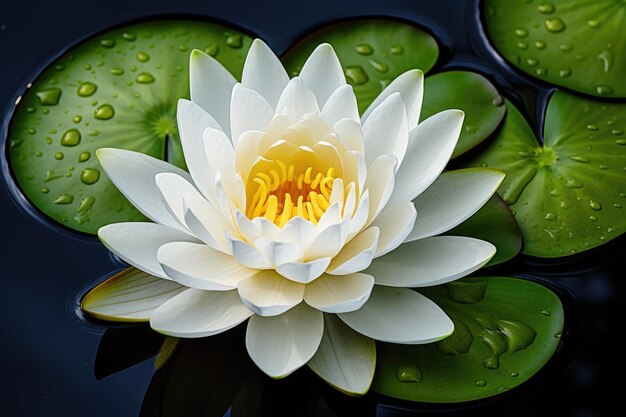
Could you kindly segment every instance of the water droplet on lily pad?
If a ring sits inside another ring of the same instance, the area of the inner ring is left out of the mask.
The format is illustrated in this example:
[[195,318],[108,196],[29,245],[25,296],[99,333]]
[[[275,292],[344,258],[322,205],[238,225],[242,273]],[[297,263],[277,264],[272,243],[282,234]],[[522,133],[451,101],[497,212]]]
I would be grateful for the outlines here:
[[149,84],[154,82],[155,80],[154,76],[152,74],[145,72],[141,72],[143,73],[138,74],[135,80],[137,83],[144,84]]
[[79,153],[79,162],[84,162],[90,159],[91,155],[91,153],[87,151],[86,151]]
[[38,99],[40,104],[47,106],[57,105],[63,92],[58,88],[50,88],[48,89],[42,90],[36,93]]
[[54,200],[54,204],[58,204],[65,205],[70,204],[74,201],[74,196],[71,194],[61,194]]
[[484,379],[480,379],[475,381],[475,385],[479,387],[485,387],[487,385],[487,381]]
[[99,180],[100,176],[100,171],[96,169],[88,168],[87,168],[82,171],[80,178],[81,182],[85,183],[83,184],[91,185],[95,183]]
[[418,383],[422,381],[423,377],[421,369],[415,365],[403,365],[397,368],[397,377],[399,381],[403,382],[407,382]]
[[95,110],[94,115],[95,118],[101,120],[107,120],[111,119],[114,115],[115,114],[114,109],[111,105],[107,104],[105,104],[100,106]]
[[62,135],[61,140],[61,145],[65,146],[69,146],[69,147],[78,145],[80,143],[81,139],[81,134],[79,130],[75,129],[69,129]]
[[96,92],[97,88],[97,85],[91,82],[82,82],[78,88],[77,93],[77,94],[82,97],[88,97],[92,95]]
[[553,13],[555,11],[555,7],[552,3],[548,2],[543,2],[537,6],[537,9],[540,13],[547,14]]
[[562,32],[566,27],[565,23],[560,19],[560,18],[557,17],[545,20],[544,25],[546,29],[550,32],[555,33]]
[[106,48],[112,48],[114,47],[116,43],[114,39],[113,39],[107,38],[109,39],[103,39],[100,41],[100,45]]
[[144,62],[146,62],[150,60],[150,57],[148,53],[144,52],[138,52],[136,55],[137,60],[143,63]]
[[241,48],[243,42],[243,38],[241,34],[229,34],[231,35],[227,35],[226,41],[226,45],[230,47],[230,48],[234,48],[236,49]]
[[345,76],[347,77],[350,84],[356,85],[360,85],[365,83],[370,79],[364,69],[360,66],[349,66],[344,69]]

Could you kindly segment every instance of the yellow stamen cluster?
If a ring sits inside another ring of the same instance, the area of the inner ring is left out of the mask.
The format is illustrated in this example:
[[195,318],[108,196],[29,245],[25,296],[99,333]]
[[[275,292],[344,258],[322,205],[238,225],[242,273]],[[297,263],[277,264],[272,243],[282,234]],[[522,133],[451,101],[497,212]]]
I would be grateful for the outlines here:
[[300,216],[316,224],[329,206],[330,195],[331,195],[335,169],[331,167],[324,173],[318,172],[313,176],[313,168],[309,167],[300,173],[296,173],[296,166],[292,164],[288,166],[280,160],[273,160],[280,169],[271,169],[269,173],[259,172],[251,179],[253,184],[249,182],[248,187],[256,184],[257,188],[251,201],[249,201],[246,215],[251,219],[263,216],[281,228],[292,218]]

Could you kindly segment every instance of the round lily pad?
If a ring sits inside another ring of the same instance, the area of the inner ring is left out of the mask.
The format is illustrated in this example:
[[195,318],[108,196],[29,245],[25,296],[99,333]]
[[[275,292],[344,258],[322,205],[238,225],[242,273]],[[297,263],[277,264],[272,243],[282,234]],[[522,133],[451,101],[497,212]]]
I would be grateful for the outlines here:
[[9,162],[13,176],[27,199],[43,213],[69,228],[86,233],[95,233],[102,225],[123,221],[138,221],[146,219],[117,190],[102,171],[95,155],[97,149],[105,147],[121,148],[138,151],[185,167],[177,131],[176,108],[178,99],[189,97],[188,63],[191,50],[197,48],[215,57],[235,75],[240,75],[251,38],[236,31],[214,23],[188,20],[161,20],[127,26],[100,34],[70,50],[45,69],[19,101],[9,128],[7,141]]
[[360,113],[364,112],[385,87],[398,76],[411,69],[420,69],[425,73],[434,65],[438,57],[438,47],[434,38],[419,28],[399,21],[376,19],[360,19],[338,23],[324,28],[305,37],[288,50],[283,59],[284,64],[291,76],[297,75],[311,52],[321,43],[328,43],[333,46],[344,68],[346,79],[354,88],[358,103]]
[[522,71],[547,82],[596,96],[617,97],[626,97],[626,83],[624,79],[626,72],[626,39],[623,35],[626,24],[626,5],[623,1],[609,0],[580,1],[574,0],[529,1],[487,0],[483,3],[485,27],[494,45],[505,58]]
[[514,257],[520,252],[522,245],[522,238],[520,228],[513,214],[507,205],[498,195],[494,195],[481,209],[468,219],[453,229],[445,233],[453,236],[464,236],[478,238],[489,242],[496,246],[497,250],[495,256],[484,266],[490,266],[502,263]]
[[623,206],[626,195],[626,103],[602,103],[582,98],[558,91],[549,100],[544,127],[544,146],[539,144],[523,116],[511,103],[507,102],[508,114],[501,130],[487,148],[467,162],[467,166],[488,166],[504,170],[508,174],[498,192],[512,209],[521,228],[524,242],[523,253],[540,257],[558,257],[572,254],[596,247],[617,237],[626,231],[626,217]]
[[473,277],[439,286],[419,290],[425,295],[437,303],[451,318],[455,325],[455,332],[449,337],[436,343],[414,346],[383,343],[377,344],[377,367],[372,389],[381,394],[406,400],[433,403],[451,403],[471,401],[494,396],[522,384],[543,367],[557,350],[564,325],[564,311],[560,300],[553,292],[539,284],[525,280],[505,277]]
[[503,99],[495,87],[484,77],[476,73],[465,71],[449,71],[427,77],[425,81],[425,96],[420,117],[423,120],[441,111],[452,108],[462,109],[465,113],[464,126],[452,156],[454,158],[464,153],[484,140],[498,127],[506,112]]

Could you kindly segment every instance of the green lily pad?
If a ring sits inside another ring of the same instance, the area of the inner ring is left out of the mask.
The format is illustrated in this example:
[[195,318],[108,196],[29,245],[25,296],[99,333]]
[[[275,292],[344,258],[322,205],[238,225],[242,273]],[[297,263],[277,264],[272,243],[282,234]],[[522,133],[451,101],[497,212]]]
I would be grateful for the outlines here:
[[397,21],[377,19],[361,19],[338,23],[324,28],[305,37],[288,50],[283,59],[284,64],[291,76],[297,75],[311,52],[321,43],[328,43],[333,46],[343,66],[347,81],[353,86],[357,99],[360,113],[363,113],[384,88],[399,75],[411,69],[420,69],[425,73],[432,68],[438,57],[438,46],[433,37],[417,27]]
[[19,101],[11,123],[7,141],[10,166],[22,192],[33,205],[46,215],[69,228],[86,233],[94,233],[103,225],[123,221],[140,221],[146,219],[119,192],[101,170],[95,155],[96,150],[103,147],[123,148],[142,152],[171,162],[181,167],[185,167],[178,135],[175,115],[178,98],[189,97],[188,63],[191,50],[196,47],[214,56],[234,74],[239,76],[252,38],[215,23],[186,20],[161,20],[127,26],[100,34],[72,49],[45,69]]
[[445,109],[455,108],[463,110],[465,114],[464,127],[452,156],[454,158],[466,152],[487,138],[498,126],[504,117],[506,110],[503,98],[492,84],[483,76],[472,72],[462,71],[448,71],[427,77],[425,81],[425,96],[420,117],[423,120]]
[[525,119],[511,103],[507,102],[508,115],[501,130],[489,146],[466,163],[467,166],[488,166],[504,170],[508,174],[498,192],[512,209],[521,228],[524,244],[522,251],[527,254],[540,257],[556,257],[572,254],[596,247],[617,237],[626,231],[626,218],[623,207],[626,196],[626,135],[626,103],[602,103],[577,97],[558,91],[550,98],[544,128],[544,146],[538,143]]
[[482,208],[471,217],[453,229],[446,233],[448,235],[473,237],[487,241],[493,244],[497,249],[495,256],[485,265],[488,266],[499,264],[511,259],[520,252],[522,245],[522,238],[520,228],[513,214],[507,205],[498,195],[494,195]]
[[557,350],[564,323],[564,312],[560,300],[553,292],[538,284],[526,280],[504,277],[477,278],[472,277],[444,285],[419,290],[438,304],[452,319],[455,324],[455,332],[448,338],[436,343],[414,346],[379,343],[377,367],[372,389],[381,394],[406,400],[433,403],[450,403],[471,401],[493,396],[522,384],[543,367]]
[[486,29],[495,46],[505,58],[522,71],[542,80],[594,96],[626,97],[626,83],[623,78],[626,73],[626,39],[623,34],[626,23],[626,5],[623,1],[607,0],[582,1],[576,0],[526,1],[488,0],[483,3]]

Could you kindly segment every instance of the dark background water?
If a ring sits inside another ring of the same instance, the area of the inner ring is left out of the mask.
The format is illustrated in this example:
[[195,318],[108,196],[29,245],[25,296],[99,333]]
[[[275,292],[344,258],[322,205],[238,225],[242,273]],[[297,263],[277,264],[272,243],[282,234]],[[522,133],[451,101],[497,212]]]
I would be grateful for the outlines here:
[[[143,413],[149,416],[160,399],[154,395],[163,382],[163,372],[158,373],[148,391],[155,370],[151,359],[98,381],[94,375],[95,357],[104,327],[80,319],[75,310],[78,295],[105,274],[117,268],[100,242],[64,235],[37,221],[14,201],[4,180],[0,193],[0,227],[3,245],[0,254],[0,400],[1,416],[137,416],[146,397]],[[26,84],[56,54],[89,34],[115,24],[152,15],[185,14],[204,16],[234,23],[265,40],[279,54],[303,34],[330,21],[355,16],[390,16],[412,21],[431,30],[443,46],[437,70],[446,67],[469,67],[484,73],[504,92],[522,104],[538,132],[548,87],[527,81],[501,64],[484,44],[477,29],[475,1],[447,0],[327,1],[304,2],[214,1],[167,0],[23,1],[4,1],[0,7],[0,104],[3,119]],[[625,284],[623,275],[624,238],[606,247],[561,263],[520,258],[497,273],[544,277],[575,296],[565,320],[571,333],[564,348],[546,370],[520,389],[513,390],[494,404],[478,403],[478,409],[453,413],[501,415],[561,415],[578,417],[608,415],[611,408],[620,406],[626,368],[624,346],[616,340],[624,331]],[[262,394],[276,402],[280,397],[282,404],[264,407],[275,415],[303,415],[317,407],[319,415],[358,415],[394,415],[403,413],[388,404],[399,404],[373,395],[357,401],[338,395],[310,377],[305,370],[286,382],[271,384],[264,380]],[[123,329],[107,333],[116,350],[136,355],[136,339],[146,334],[145,328],[124,333]],[[300,394],[305,391],[325,398],[313,405]],[[95,369],[117,366],[101,356]],[[440,408],[421,411],[425,414],[445,412]],[[148,345],[139,356],[153,349]],[[184,345],[191,350],[197,345]]]

